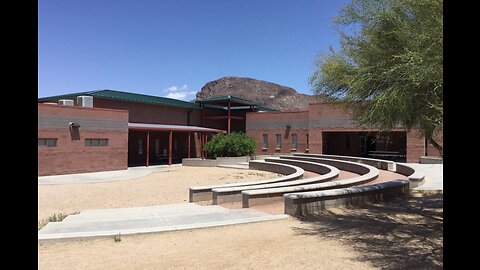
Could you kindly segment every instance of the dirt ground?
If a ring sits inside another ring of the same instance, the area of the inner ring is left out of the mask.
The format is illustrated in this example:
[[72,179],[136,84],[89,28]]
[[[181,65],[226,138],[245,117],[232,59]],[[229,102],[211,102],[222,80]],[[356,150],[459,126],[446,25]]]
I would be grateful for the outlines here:
[[185,167],[179,166],[170,168],[168,172],[159,172],[135,179],[115,182],[59,185],[38,185],[38,218],[39,222],[55,214],[68,214],[83,210],[91,209],[135,207],[188,202],[188,187],[202,185],[235,183],[277,177],[279,174],[262,171],[224,168],[217,167],[213,168],[203,167]]
[[[416,194],[380,204],[374,204],[361,208],[334,208],[314,217],[288,219],[210,228],[131,236],[121,236],[121,241],[115,242],[112,238],[46,243],[38,244],[39,269],[251,269],[443,269],[443,194],[426,195]],[[53,213],[76,211],[93,208],[127,207],[184,202],[188,200],[187,187],[194,185],[203,185],[211,183],[227,183],[273,177],[265,172],[218,168],[196,168],[180,167],[175,171],[158,173],[133,180],[107,183],[39,186],[39,220]]]

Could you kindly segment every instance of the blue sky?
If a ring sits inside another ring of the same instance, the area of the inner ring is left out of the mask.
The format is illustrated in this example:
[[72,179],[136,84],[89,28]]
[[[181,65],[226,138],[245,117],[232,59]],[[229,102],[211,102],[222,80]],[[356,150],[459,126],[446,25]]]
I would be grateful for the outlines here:
[[314,70],[314,60],[319,52],[326,52],[329,46],[338,47],[338,37],[331,19],[347,1],[343,0],[268,0],[249,1],[217,0],[80,0],[38,0],[38,97],[101,89],[109,89],[189,100],[195,99],[195,94],[205,83],[226,76],[248,77],[272,82],[294,88],[300,93],[313,94],[307,80]]

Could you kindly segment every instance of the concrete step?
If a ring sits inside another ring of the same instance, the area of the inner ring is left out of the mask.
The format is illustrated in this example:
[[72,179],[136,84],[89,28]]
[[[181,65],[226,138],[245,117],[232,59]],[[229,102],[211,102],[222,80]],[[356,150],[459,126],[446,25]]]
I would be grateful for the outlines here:
[[204,207],[195,203],[180,203],[178,204],[158,205],[143,207],[116,208],[104,209],[94,209],[84,210],[79,213],[79,215],[100,215],[112,213],[124,213],[126,214],[131,213],[135,213],[139,211],[153,211],[176,210],[188,209],[199,208]]
[[288,217],[288,215],[273,215],[265,213],[252,209],[228,209],[217,206],[202,206],[198,208],[190,206],[190,212],[180,212],[176,214],[170,211],[163,210],[166,215],[148,216],[130,213],[126,215],[109,216],[87,215],[83,217],[77,214],[77,219],[72,219],[61,222],[50,222],[38,232],[38,237],[39,241],[43,241],[65,239],[78,239],[94,237],[109,236],[157,232],[218,226],[246,223],[278,219]]
[[64,219],[61,223],[70,222],[104,221],[126,220],[141,219],[145,219],[161,217],[165,217],[182,216],[193,215],[205,213],[219,213],[226,212],[229,210],[215,205],[214,206],[194,207],[179,208],[165,209],[153,209],[145,210],[141,209],[136,212],[129,211],[121,212],[110,212],[106,211],[101,214],[97,213],[93,214],[85,214],[71,215]]
[[242,165],[234,164],[232,165],[217,165],[217,167],[227,168],[240,169],[249,169],[249,166],[247,165]]

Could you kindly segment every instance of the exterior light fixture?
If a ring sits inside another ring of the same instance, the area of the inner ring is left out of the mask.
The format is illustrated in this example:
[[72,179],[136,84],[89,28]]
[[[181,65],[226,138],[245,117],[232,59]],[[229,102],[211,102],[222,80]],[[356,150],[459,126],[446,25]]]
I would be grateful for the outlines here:
[[69,122],[69,127],[72,128],[78,128],[81,126],[77,123],[71,122]]

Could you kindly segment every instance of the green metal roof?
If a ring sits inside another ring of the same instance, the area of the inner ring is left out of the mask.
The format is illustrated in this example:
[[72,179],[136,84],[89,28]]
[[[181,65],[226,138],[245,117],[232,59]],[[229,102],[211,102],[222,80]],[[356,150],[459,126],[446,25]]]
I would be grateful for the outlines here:
[[142,103],[159,105],[175,107],[192,108],[200,109],[200,105],[196,103],[189,102],[180,100],[162,97],[139,94],[105,89],[107,90],[100,90],[81,92],[55,96],[39,98],[38,101],[42,102],[47,101],[51,101],[66,98],[74,98],[81,95],[85,95],[100,98]]
[[[238,97],[228,95],[230,96],[221,96],[208,98],[201,100],[197,100],[196,102],[204,105],[206,108],[221,109],[227,110],[227,107],[216,105],[211,104],[211,103],[220,102],[224,102],[229,101],[241,104],[250,105],[256,106],[259,110],[266,111],[278,111],[273,109],[266,107],[260,105],[256,102]],[[251,108],[248,106],[235,106],[230,108],[232,109],[230,110],[236,110],[247,109]]]
[[[175,107],[203,109],[199,104],[204,103],[227,101],[230,101],[243,104],[256,106],[259,110],[266,111],[277,111],[260,105],[255,102],[242,98],[231,96],[226,96],[214,97],[202,100],[195,103],[174,99],[162,97],[141,94],[105,89],[107,90],[99,90],[80,92],[54,96],[38,98],[39,102],[55,101],[61,99],[73,99],[79,96],[85,95],[100,98],[134,102]],[[218,105],[208,104],[204,104],[205,108],[227,110],[227,107]],[[231,108],[232,110],[243,109],[249,109],[249,106],[236,106]]]
[[228,95],[230,96],[221,96],[208,98],[201,100],[195,101],[198,103],[212,103],[216,102],[229,101],[247,105],[257,105],[257,103],[253,101],[245,99],[238,97],[232,96]]

